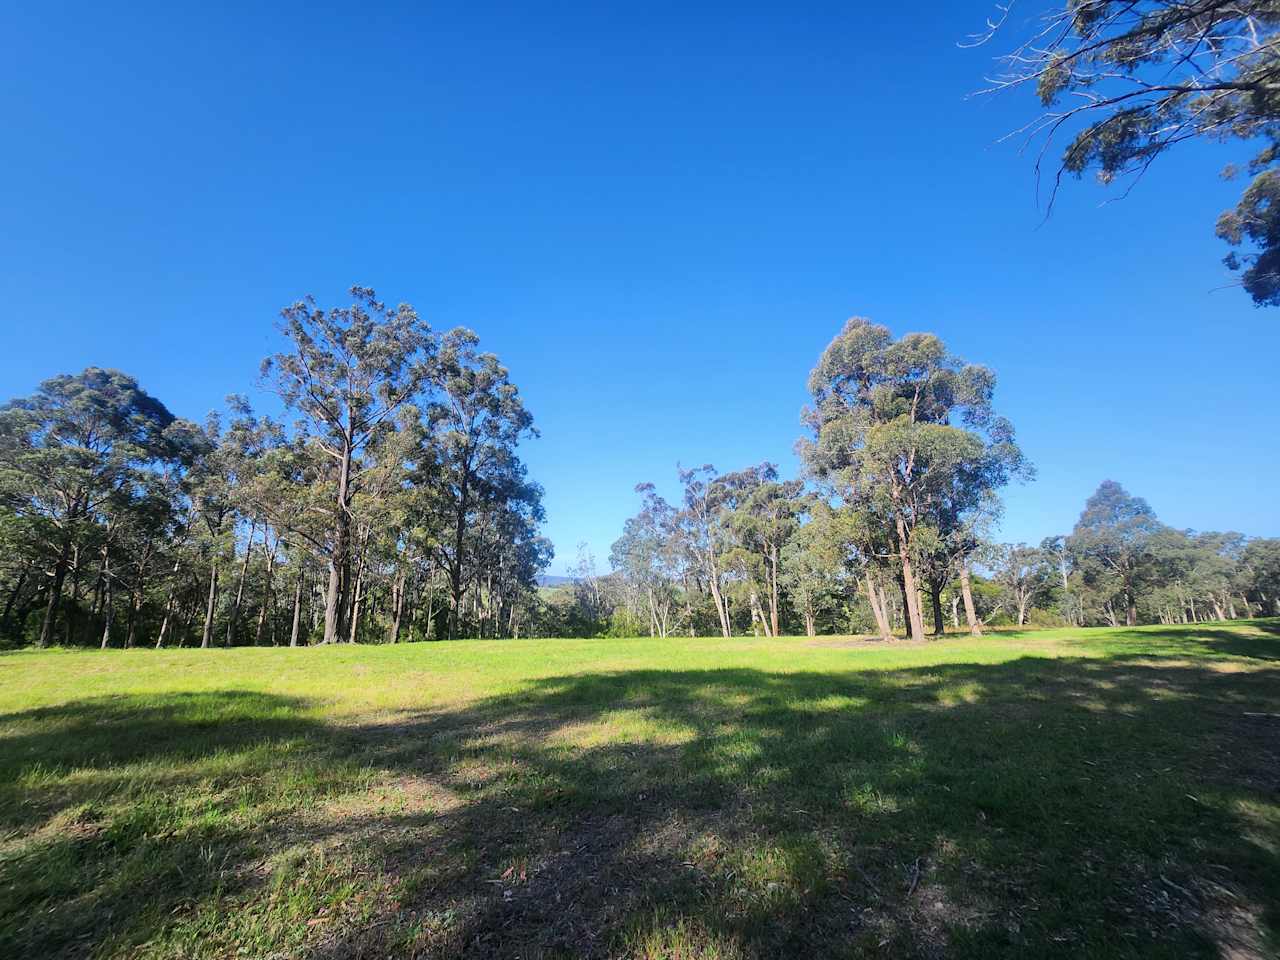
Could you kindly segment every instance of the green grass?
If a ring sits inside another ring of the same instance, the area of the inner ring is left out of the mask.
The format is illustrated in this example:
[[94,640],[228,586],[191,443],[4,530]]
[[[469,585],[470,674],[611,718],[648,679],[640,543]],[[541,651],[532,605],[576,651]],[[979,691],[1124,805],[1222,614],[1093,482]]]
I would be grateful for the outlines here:
[[632,957],[661,958],[832,957],[1275,956],[1280,938],[1280,718],[1280,626],[1280,622],[1259,621],[1183,628],[1030,632],[916,645],[777,639],[481,641],[370,648],[19,652],[0,656],[0,957]]

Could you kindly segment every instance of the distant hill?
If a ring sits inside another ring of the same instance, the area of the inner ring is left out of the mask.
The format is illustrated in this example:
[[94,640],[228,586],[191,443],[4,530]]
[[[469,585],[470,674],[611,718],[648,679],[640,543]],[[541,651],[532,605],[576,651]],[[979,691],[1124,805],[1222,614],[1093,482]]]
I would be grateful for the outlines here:
[[536,581],[539,586],[550,587],[568,585],[575,582],[574,578],[566,576],[556,575],[544,574],[537,577]]

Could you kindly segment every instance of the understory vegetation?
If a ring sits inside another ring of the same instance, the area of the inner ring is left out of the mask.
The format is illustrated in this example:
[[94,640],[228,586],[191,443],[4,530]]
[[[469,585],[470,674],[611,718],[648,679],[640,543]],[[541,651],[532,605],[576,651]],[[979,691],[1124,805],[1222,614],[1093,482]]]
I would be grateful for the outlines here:
[[1280,752],[1280,622],[1252,622],[1002,633],[919,644],[800,638],[473,641],[314,650],[19,651],[0,656],[0,955],[18,957],[427,957],[1112,956],[1273,956],[1280,931]]

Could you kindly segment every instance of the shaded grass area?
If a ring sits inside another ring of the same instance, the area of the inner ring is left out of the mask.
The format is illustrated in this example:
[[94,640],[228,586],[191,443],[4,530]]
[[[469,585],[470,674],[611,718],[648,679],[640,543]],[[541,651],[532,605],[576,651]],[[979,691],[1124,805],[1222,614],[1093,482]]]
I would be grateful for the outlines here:
[[[113,661],[59,653],[0,658],[8,673],[0,705],[0,956],[186,957],[492,957],[1053,956],[1275,956],[1280,912],[1280,719],[1280,628],[1272,621],[1202,627],[1053,632],[913,647],[843,647],[784,641],[538,641],[522,645],[456,644],[369,651],[228,651],[211,660],[146,653]],[[95,696],[58,701],[78,670]]]

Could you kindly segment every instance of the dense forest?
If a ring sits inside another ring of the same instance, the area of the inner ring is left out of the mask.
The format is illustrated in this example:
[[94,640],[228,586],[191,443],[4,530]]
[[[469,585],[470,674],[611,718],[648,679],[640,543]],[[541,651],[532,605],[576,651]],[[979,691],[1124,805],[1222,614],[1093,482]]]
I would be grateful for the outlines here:
[[280,329],[289,347],[262,362],[260,382],[278,395],[283,415],[259,415],[237,394],[201,425],[178,418],[126,373],[96,368],[47,380],[0,411],[0,634],[7,645],[278,645],[516,636],[876,634],[885,639],[1003,624],[1073,625],[1177,623],[1280,613],[1280,540],[1169,528],[1144,501],[1110,480],[1100,484],[1071,532],[1032,546],[995,542],[1001,486],[1033,477],[1009,421],[994,412],[992,371],[956,357],[932,334],[891,335],[887,328],[853,318],[823,352],[809,379],[800,477],[785,479],[770,461],[722,474],[709,465],[678,470],[681,499],[668,503],[650,482],[637,486],[641,504],[612,547],[607,574],[582,544],[568,584],[538,588],[553,549],[540,533],[542,492],[517,456],[518,443],[536,431],[508,372],[468,329],[434,333],[407,304],[389,308],[369,289],[353,288],[350,306],[326,310],[305,299],[282,311]]

